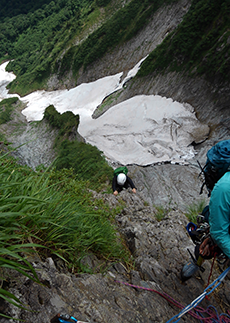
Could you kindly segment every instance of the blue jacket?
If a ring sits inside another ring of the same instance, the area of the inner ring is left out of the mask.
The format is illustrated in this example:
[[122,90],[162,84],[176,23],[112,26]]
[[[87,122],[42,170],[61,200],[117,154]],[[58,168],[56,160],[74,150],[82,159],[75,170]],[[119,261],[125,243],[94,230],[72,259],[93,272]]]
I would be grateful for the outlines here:
[[230,235],[229,231],[230,227],[230,172],[226,172],[221,178],[215,185],[211,194],[209,206],[210,216],[209,214],[210,233],[213,239],[220,248],[229,259],[230,257]]

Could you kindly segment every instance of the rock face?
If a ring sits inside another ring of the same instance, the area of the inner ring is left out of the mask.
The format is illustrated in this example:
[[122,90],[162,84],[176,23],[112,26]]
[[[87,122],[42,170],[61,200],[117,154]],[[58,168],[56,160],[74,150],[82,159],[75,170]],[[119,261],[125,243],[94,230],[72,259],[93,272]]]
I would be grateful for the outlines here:
[[[206,269],[204,273],[198,273],[195,277],[184,283],[180,279],[180,272],[183,265],[189,258],[188,247],[192,252],[194,247],[185,229],[188,219],[179,211],[169,211],[161,221],[157,220],[157,210],[147,205],[139,193],[135,194],[127,190],[121,192],[118,198],[112,195],[94,193],[94,198],[102,198],[112,206],[118,204],[120,199],[126,202],[126,206],[121,213],[117,215],[116,219],[119,232],[124,236],[128,247],[132,254],[135,266],[125,267],[122,263],[110,264],[107,273],[84,274],[72,275],[50,258],[43,262],[34,259],[33,264],[43,285],[39,285],[17,274],[14,279],[10,279],[8,289],[16,294],[24,304],[28,304],[28,311],[9,306],[3,309],[5,313],[19,319],[23,319],[25,323],[38,322],[48,323],[58,313],[67,313],[82,321],[93,323],[98,322],[104,323],[113,322],[132,322],[161,323],[165,322],[180,312],[180,308],[171,304],[172,299],[185,306],[201,294],[206,287],[211,266],[211,261],[206,261],[204,265]],[[217,294],[210,295],[210,301],[205,300],[199,305],[205,308],[210,304],[216,307],[219,312],[227,309],[224,304],[228,302],[228,294],[229,280],[226,278],[218,292],[222,299],[222,310],[216,299]],[[215,265],[211,282],[218,276],[222,268]],[[191,315],[187,314],[180,321],[185,322],[197,322]],[[90,257],[87,262],[93,269],[99,260]],[[1,322],[12,322],[10,320],[1,319]],[[140,287],[128,286],[124,284],[126,283]],[[144,290],[148,287],[152,290]]]
[[[113,323],[128,322],[163,323],[181,311],[158,293],[165,293],[185,306],[201,294],[206,287],[211,268],[211,260],[204,263],[205,273],[198,272],[196,276],[185,283],[180,281],[180,271],[183,265],[189,258],[188,247],[192,252],[194,247],[185,229],[188,221],[183,213],[188,205],[203,199],[208,203],[206,194],[199,196],[201,183],[198,177],[200,171],[197,165],[196,158],[204,165],[206,151],[218,140],[229,138],[229,86],[208,83],[205,79],[192,79],[185,75],[174,73],[164,75],[153,75],[147,78],[131,81],[121,93],[116,103],[138,94],[156,94],[191,104],[196,109],[198,120],[209,124],[211,131],[207,141],[195,146],[198,155],[186,166],[166,164],[146,167],[128,166],[130,173],[139,191],[136,195],[124,190],[118,197],[104,194],[100,197],[95,192],[95,198],[102,198],[114,207],[121,198],[127,205],[116,218],[118,230],[124,237],[128,248],[132,254],[135,266],[131,263],[128,269],[122,264],[110,264],[107,273],[83,274],[73,275],[50,258],[44,262],[34,259],[33,263],[43,285],[39,285],[14,273],[8,281],[8,289],[20,298],[22,302],[28,305],[30,312],[7,305],[1,299],[0,310],[27,323],[36,322],[48,323],[59,312],[69,313],[79,320],[90,322]],[[160,9],[154,16],[149,26],[123,47],[109,53],[100,61],[90,67],[79,76],[78,83],[92,81],[106,75],[128,70],[152,50],[163,40],[167,33],[175,28],[189,8],[191,1],[182,0],[165,8]],[[230,282],[227,276],[220,288],[210,295],[210,301],[203,300],[201,306],[205,308],[210,304],[216,306],[219,313],[227,310],[230,302],[229,291]],[[33,168],[41,163],[45,165],[50,162],[47,155],[52,152],[52,145],[48,146],[46,153],[42,155],[42,138],[55,137],[42,135],[49,130],[42,128],[36,140],[36,145],[31,145],[30,155],[37,151],[37,157],[32,157],[26,161]],[[215,263],[211,282],[217,277],[224,268]],[[99,260],[90,257],[84,260],[94,269]],[[184,322],[198,322],[187,313],[180,321]],[[165,215],[161,221],[157,220],[159,210],[157,206],[163,207]],[[121,282],[152,289],[152,291],[127,286]],[[26,152],[21,149],[18,154],[25,161]],[[75,86],[70,79],[66,84],[69,88]],[[36,160],[38,164],[31,165],[28,160]],[[10,322],[12,320],[0,318],[0,322]]]
[[[153,15],[146,26],[138,34],[128,41],[105,54],[103,58],[93,63],[85,70],[80,72],[77,82],[79,84],[86,82],[91,82],[102,77],[119,73],[124,71],[123,78],[125,78],[128,71],[132,68],[141,60],[148,55],[163,41],[167,34],[173,31],[182,20],[187,11],[188,11],[191,4],[191,0],[179,0],[178,2],[174,2],[168,5],[165,5],[159,8]],[[73,88],[76,85],[72,85]]]

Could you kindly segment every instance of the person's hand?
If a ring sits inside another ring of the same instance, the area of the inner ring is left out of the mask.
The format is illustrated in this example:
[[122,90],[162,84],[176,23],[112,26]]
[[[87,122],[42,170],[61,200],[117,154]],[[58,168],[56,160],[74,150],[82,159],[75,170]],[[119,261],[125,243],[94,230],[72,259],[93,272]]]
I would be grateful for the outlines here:
[[136,193],[136,189],[134,187],[132,190],[133,193]]
[[210,254],[209,238],[206,238],[202,243],[199,248],[199,252],[201,256],[209,256]]
[[118,191],[114,191],[114,193],[113,193],[115,196],[118,195]]

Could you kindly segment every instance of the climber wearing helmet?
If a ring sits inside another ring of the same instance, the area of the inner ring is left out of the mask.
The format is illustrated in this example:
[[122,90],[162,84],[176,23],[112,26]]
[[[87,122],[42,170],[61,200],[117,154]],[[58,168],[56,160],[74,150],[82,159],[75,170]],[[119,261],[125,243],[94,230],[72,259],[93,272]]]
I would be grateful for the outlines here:
[[117,176],[114,176],[113,179],[112,184],[113,194],[116,195],[124,189],[122,188],[126,188],[131,187],[134,194],[135,192],[136,194],[136,188],[131,178],[124,174],[125,173],[121,173]]

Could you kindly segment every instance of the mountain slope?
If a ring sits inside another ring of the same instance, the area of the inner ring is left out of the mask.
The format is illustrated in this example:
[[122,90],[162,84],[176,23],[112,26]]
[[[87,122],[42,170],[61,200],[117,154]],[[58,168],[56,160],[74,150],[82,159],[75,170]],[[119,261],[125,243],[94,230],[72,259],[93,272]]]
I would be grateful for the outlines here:
[[[135,289],[116,283],[114,279],[164,292],[186,305],[202,293],[207,282],[212,264],[207,260],[205,274],[198,273],[196,277],[183,285],[180,280],[180,268],[189,258],[188,248],[193,251],[193,246],[185,230],[187,220],[181,211],[173,211],[177,209],[184,209],[190,202],[199,201],[199,168],[194,166],[195,160],[193,164],[183,167],[179,165],[157,165],[143,168],[135,166],[130,166],[130,173],[138,187],[137,196],[128,191],[122,192],[119,199],[126,202],[126,207],[116,216],[116,223],[126,240],[126,246],[131,252],[136,264],[135,269],[121,264],[111,264],[106,275],[100,273],[93,275],[68,273],[62,262],[55,262],[50,258],[44,263],[37,259],[33,259],[44,286],[37,285],[24,278],[8,279],[7,284],[9,290],[20,294],[20,299],[29,305],[31,313],[20,309],[16,311],[13,307],[2,307],[9,314],[29,322],[35,321],[48,322],[57,312],[67,311],[79,319],[92,322],[130,322],[137,321],[162,323],[178,313],[179,309],[173,306],[159,296],[143,290]],[[158,94],[175,99],[181,102],[187,102],[194,106],[200,119],[209,121],[212,130],[208,141],[199,145],[197,158],[205,162],[205,153],[213,141],[229,136],[229,130],[227,125],[229,88],[222,83],[211,83],[201,76],[191,77],[187,71],[169,71],[164,72],[154,71],[145,76],[138,77],[129,82],[110,106],[137,94]],[[72,74],[72,69],[64,71],[63,77],[59,78],[58,74],[49,75],[49,82],[41,85],[50,89],[75,86],[76,82],[86,82],[119,71],[127,71],[165,39],[168,33],[173,32],[190,8],[192,1],[180,0],[159,9],[154,13],[146,26],[127,42],[110,49],[104,56],[84,69],[80,69],[78,76]],[[217,306],[218,311],[227,311],[229,304],[229,280],[227,279],[215,295],[211,295],[211,304]],[[92,192],[94,199],[98,198],[101,203],[105,203],[109,200],[112,208],[121,202],[111,194],[99,194]],[[100,259],[90,255],[83,260],[84,266],[95,269],[100,267]],[[216,278],[224,268],[216,264],[212,279]],[[184,321],[195,322],[195,319],[186,316]],[[156,218],[162,215],[166,217],[159,222]],[[202,306],[206,307],[210,303],[205,300]],[[217,300],[222,299],[220,308]],[[222,120],[226,125],[221,124]]]

